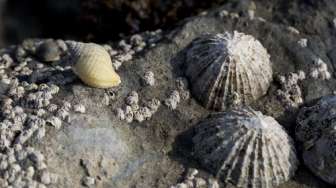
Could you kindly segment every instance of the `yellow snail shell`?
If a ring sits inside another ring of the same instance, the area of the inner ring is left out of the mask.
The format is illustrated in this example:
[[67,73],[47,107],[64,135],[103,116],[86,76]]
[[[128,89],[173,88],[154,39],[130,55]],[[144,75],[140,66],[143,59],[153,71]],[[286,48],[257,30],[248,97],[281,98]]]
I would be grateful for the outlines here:
[[108,53],[102,46],[95,44],[91,43],[71,42],[67,42],[69,47],[70,55],[71,53],[72,68],[74,72],[83,82],[92,87],[101,88],[108,88],[112,87],[117,86],[122,82],[119,76],[115,71],[112,65],[111,59]]

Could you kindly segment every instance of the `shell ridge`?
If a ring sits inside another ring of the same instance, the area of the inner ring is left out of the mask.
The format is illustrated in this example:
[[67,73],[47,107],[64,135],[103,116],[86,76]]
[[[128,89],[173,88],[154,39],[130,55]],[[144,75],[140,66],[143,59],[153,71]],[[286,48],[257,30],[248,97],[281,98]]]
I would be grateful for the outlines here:
[[[280,177],[278,178],[281,178],[285,180],[287,179],[285,178],[289,175],[289,171],[282,166],[284,166],[283,163],[284,161],[277,156],[280,154],[278,154],[274,156],[276,162],[278,167],[279,167],[278,174],[276,175]],[[275,148],[275,146],[277,146],[274,142],[273,140],[270,140],[271,143],[270,146],[274,153],[276,153],[281,152],[281,148]],[[279,185],[278,183],[277,185]]]
[[[252,137],[244,137],[243,135],[241,142],[237,141],[238,144],[234,144],[236,148],[232,147],[233,148],[228,156],[225,160],[222,166],[221,167],[222,172],[225,172],[226,170],[226,175],[229,179],[230,176],[230,180],[236,183],[237,183],[237,180],[233,178],[238,178],[236,177],[231,177],[232,174],[235,169],[236,166],[238,162],[238,158],[237,153],[239,153],[246,145],[251,138]],[[231,164],[233,165],[228,165]],[[227,178],[226,180],[228,180]]]
[[[247,153],[244,157],[241,166],[241,172],[238,181],[238,187],[239,185],[248,187],[249,186],[249,182],[251,179],[251,177],[249,173],[250,171],[250,165],[252,164],[250,158],[252,155],[253,147],[256,140],[257,133],[253,131],[250,131],[251,133],[250,137],[252,138],[249,140],[253,142],[249,143],[248,141],[247,147],[245,152]],[[239,184],[240,181],[243,184]],[[254,187],[253,185],[252,187]],[[247,177],[244,177],[245,176]]]
[[221,65],[218,73],[217,80],[214,82],[213,87],[212,86],[210,90],[209,88],[208,98],[207,96],[208,101],[206,105],[207,106],[212,106],[210,105],[216,106],[216,102],[218,99],[216,96],[217,93],[220,88],[223,77],[223,64],[222,67]]
[[268,155],[267,153],[267,157],[268,156],[270,160],[269,159],[270,164],[273,168],[272,169],[273,179],[272,177],[271,184],[274,185],[278,185],[280,182],[280,180],[278,176],[277,177],[278,168],[275,163],[274,158],[273,154],[272,156],[272,151],[270,147],[271,147],[269,143],[266,143],[268,144],[264,147],[266,147]]

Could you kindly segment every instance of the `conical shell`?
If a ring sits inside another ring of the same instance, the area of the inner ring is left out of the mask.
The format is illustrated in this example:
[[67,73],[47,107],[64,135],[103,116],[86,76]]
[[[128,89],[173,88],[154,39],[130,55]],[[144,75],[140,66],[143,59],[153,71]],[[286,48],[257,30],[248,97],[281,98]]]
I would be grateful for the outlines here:
[[111,59],[107,51],[102,47],[96,44],[90,43],[68,42],[69,49],[71,56],[71,60],[73,64],[72,67],[75,73],[83,82],[92,87],[103,88],[108,88],[116,86],[120,84],[121,82],[119,75],[115,71],[112,65]]
[[240,108],[229,111],[216,113],[211,115],[199,123],[196,127],[193,139],[193,155],[201,164],[207,170],[225,183],[230,183],[238,187],[263,188],[269,188],[280,184],[290,179],[294,174],[297,168],[298,162],[292,140],[287,134],[276,120],[269,116],[265,116],[260,112],[255,111],[250,108]]
[[199,100],[206,108],[222,111],[230,107],[232,101],[230,101],[233,95],[238,94],[243,104],[248,104],[266,94],[272,80],[272,69],[270,61],[270,56],[260,42],[250,35],[246,35],[235,31],[233,34],[227,32],[223,34],[209,34],[203,35],[195,39],[186,49],[186,56],[185,73],[191,83],[193,96]]
[[325,96],[327,97],[322,97],[319,101],[311,106],[301,108],[297,118],[296,136],[297,140],[301,142],[303,146],[303,160],[305,164],[314,174],[322,179],[328,183],[336,185],[336,116],[336,96]]

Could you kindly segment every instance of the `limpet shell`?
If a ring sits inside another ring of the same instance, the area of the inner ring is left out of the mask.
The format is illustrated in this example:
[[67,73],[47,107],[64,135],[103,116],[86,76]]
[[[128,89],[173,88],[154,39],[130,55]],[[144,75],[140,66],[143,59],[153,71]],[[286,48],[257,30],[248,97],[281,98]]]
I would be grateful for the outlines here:
[[315,175],[319,177],[323,180],[331,184],[336,185],[336,115],[336,96],[334,95],[332,96],[326,96],[321,98],[321,99],[311,106],[300,109],[297,119],[296,136],[297,140],[301,143],[303,147],[303,151],[302,156],[304,163]]
[[192,139],[193,145],[193,156],[199,161],[202,166],[219,179],[226,183],[230,183],[238,187],[265,188],[275,187],[289,180],[294,174],[297,168],[298,162],[292,140],[283,129],[281,125],[274,119],[250,108],[244,108],[240,107],[226,112],[221,112],[212,114],[197,125],[195,129],[195,134]]
[[237,93],[242,100],[242,104],[246,105],[266,94],[272,80],[272,69],[269,55],[261,43],[252,36],[235,31],[234,33],[225,32],[224,34],[205,34],[193,40],[186,48],[185,73],[191,84],[192,95],[201,102],[205,108],[222,111],[231,107],[231,99],[233,94]]
[[108,88],[112,87],[117,86],[122,82],[119,76],[115,71],[112,65],[111,59],[108,53],[102,46],[92,43],[70,42],[68,41],[67,43],[71,54],[72,68],[74,72],[83,82],[92,87],[101,88]]

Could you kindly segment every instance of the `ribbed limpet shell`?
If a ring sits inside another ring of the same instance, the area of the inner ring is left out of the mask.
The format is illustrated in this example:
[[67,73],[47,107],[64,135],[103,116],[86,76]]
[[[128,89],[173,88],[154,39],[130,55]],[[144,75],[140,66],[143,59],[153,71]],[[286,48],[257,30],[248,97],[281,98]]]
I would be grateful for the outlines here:
[[231,99],[233,94],[238,94],[242,100],[242,104],[248,104],[266,94],[272,80],[272,69],[269,55],[261,43],[252,36],[241,33],[235,31],[233,34],[226,32],[223,34],[205,34],[193,40],[186,50],[185,74],[189,79],[193,96],[199,100],[206,108],[222,111],[231,106]]
[[216,113],[211,115],[199,123],[195,129],[195,134],[192,139],[193,143],[193,155],[200,163],[207,170],[225,183],[230,183],[238,187],[267,188],[280,185],[290,179],[294,174],[297,168],[298,162],[292,140],[283,129],[281,125],[274,119],[250,108],[239,108],[229,111]]
[[108,53],[102,46],[92,43],[70,42],[68,41],[67,43],[69,47],[70,55],[71,53],[72,68],[74,72],[83,82],[92,87],[101,88],[108,88],[118,86],[121,82],[119,75],[115,71],[112,65],[111,59]]

